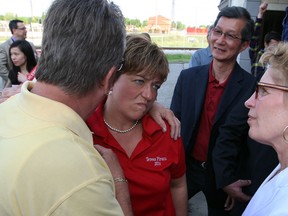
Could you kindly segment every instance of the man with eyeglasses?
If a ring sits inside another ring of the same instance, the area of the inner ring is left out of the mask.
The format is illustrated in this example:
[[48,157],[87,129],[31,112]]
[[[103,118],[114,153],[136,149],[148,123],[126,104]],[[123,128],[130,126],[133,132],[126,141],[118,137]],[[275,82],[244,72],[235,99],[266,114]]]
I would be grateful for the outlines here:
[[[12,36],[7,40],[0,45],[0,90],[2,90],[5,86],[8,80],[8,76],[9,72],[12,68],[12,62],[9,53],[9,49],[12,43],[17,40],[25,40],[27,36],[27,31],[24,22],[21,20],[16,20],[11,20],[9,23],[9,28],[11,32]],[[30,42],[35,54],[35,57],[37,57],[36,52],[35,46]]]
[[[214,168],[216,179],[216,184],[218,188],[222,188],[230,197],[234,205],[230,213],[231,216],[241,216],[244,210],[251,198],[265,179],[278,163],[277,153],[269,146],[264,145],[252,139],[248,135],[249,126],[246,123],[248,113],[244,106],[245,99],[247,96],[240,98],[238,104],[230,112],[225,124],[220,129],[220,134],[213,151],[213,156]],[[250,41],[250,45],[255,42],[255,35],[259,34],[259,17],[262,17],[267,7],[267,3],[263,2],[259,7],[259,12],[255,24],[254,32]],[[260,67],[256,67],[255,71],[256,73],[250,72],[255,76],[257,81],[261,76]],[[258,92],[258,88],[264,86],[259,82],[255,91]],[[251,97],[251,92],[247,90],[248,97]],[[273,42],[270,41],[270,47]],[[261,56],[263,52],[259,54]]]
[[[254,92],[255,79],[252,75],[240,67],[236,60],[239,53],[243,51],[248,47],[254,28],[254,23],[248,11],[242,7],[227,7],[220,11],[214,23],[210,38],[210,45],[213,58],[212,62],[206,65],[189,68],[182,71],[176,84],[171,104],[171,108],[177,117],[181,122],[181,133],[186,154],[188,196],[191,198],[200,191],[203,191],[207,201],[209,216],[221,216],[230,215],[230,211],[233,207],[233,197],[222,189],[226,186],[239,179],[237,167],[226,167],[225,160],[223,164],[214,161],[212,156],[218,144],[222,140],[234,139],[238,135],[238,131],[229,131],[232,133],[222,133],[220,129],[229,119],[229,114],[236,106],[240,106],[238,102],[243,100],[243,106],[240,108],[248,113],[244,105],[244,101]],[[241,126],[246,124],[247,117],[242,119],[238,119],[234,123]],[[242,199],[246,201],[251,198],[242,193]],[[246,141],[248,135],[243,133],[243,137],[238,138]],[[241,182],[241,186],[249,185],[250,181]],[[218,178],[219,174],[228,178]],[[238,129],[242,130],[242,126]]]

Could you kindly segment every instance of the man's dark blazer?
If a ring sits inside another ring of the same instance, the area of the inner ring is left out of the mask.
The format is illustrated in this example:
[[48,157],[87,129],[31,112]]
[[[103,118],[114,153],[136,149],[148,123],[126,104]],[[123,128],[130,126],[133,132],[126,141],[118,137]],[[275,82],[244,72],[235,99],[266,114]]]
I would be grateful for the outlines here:
[[[248,195],[253,196],[256,191],[261,184],[276,166],[279,162],[275,150],[270,146],[264,145],[253,140],[248,136],[249,126],[247,123],[248,109],[244,105],[246,98],[251,96],[250,92],[247,97],[242,98],[230,113],[224,125],[219,128],[219,135],[212,153],[213,162],[216,182],[216,185],[218,189],[222,188],[240,179],[248,179],[252,181],[251,185],[243,188],[243,192]],[[233,209],[230,213],[231,216],[240,216],[243,212],[248,203],[249,202],[238,202],[236,201]]]
[[[209,65],[202,66],[194,67],[181,71],[176,84],[171,104],[171,109],[175,115],[181,122],[181,134],[186,154],[187,170],[187,174],[188,196],[191,197],[189,186],[191,175],[189,171],[191,160],[191,155],[195,142],[195,138],[197,134],[200,120],[204,104],[209,75]],[[247,99],[254,91],[256,81],[254,77],[240,67],[238,63],[235,64],[220,101],[215,117],[214,122],[212,126],[208,151],[207,162],[207,183],[206,181],[204,192],[209,206],[218,207],[223,207],[226,197],[225,193],[221,189],[217,189],[216,186],[214,170],[212,158],[212,151],[215,146],[216,141],[219,135],[219,129],[225,122],[231,111],[237,106],[239,101]],[[242,119],[244,125],[247,119]]]

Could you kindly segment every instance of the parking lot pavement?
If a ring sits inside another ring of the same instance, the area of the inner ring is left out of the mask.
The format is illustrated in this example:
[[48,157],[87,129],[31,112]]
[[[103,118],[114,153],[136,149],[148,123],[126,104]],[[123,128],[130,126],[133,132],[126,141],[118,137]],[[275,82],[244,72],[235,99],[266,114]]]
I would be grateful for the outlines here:
[[158,94],[157,101],[161,104],[168,108],[170,107],[170,105],[172,98],[173,93],[176,82],[179,75],[182,70],[188,68],[188,63],[171,63],[173,64],[169,64],[169,68],[170,72],[169,72],[167,80],[162,85],[158,92]]
[[[173,64],[169,64],[169,67],[170,71],[167,79],[165,83],[164,82],[158,92],[158,94],[157,101],[161,104],[168,108],[169,108],[171,102],[174,89],[176,83],[179,75],[182,70],[188,68],[188,63],[171,63]],[[189,216],[204,216],[208,215],[207,211],[207,207],[206,200],[204,194],[201,192],[197,194],[194,197],[189,200],[188,208],[189,212]]]
[[188,205],[188,216],[207,216],[208,214],[206,199],[203,193],[201,192],[199,192],[193,197],[189,200]]

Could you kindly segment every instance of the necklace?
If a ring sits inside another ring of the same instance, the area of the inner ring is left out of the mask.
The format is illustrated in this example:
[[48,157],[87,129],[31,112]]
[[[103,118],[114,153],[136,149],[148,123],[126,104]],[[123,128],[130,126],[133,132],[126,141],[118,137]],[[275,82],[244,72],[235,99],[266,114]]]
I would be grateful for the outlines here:
[[124,130],[120,130],[109,125],[103,117],[104,122],[108,128],[116,132],[121,133],[125,133],[129,132],[134,129],[137,125],[139,121],[140,120],[136,120],[136,121],[132,127],[128,129]]

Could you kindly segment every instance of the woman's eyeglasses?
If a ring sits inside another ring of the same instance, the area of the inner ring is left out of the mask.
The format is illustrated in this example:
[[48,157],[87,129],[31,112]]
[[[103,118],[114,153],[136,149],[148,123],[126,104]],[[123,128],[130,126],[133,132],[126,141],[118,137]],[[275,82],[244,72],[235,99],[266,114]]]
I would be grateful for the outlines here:
[[286,86],[279,85],[266,83],[262,82],[258,82],[256,86],[255,93],[255,99],[258,99],[259,95],[261,96],[265,90],[265,88],[271,88],[284,91],[288,91],[288,87]]

